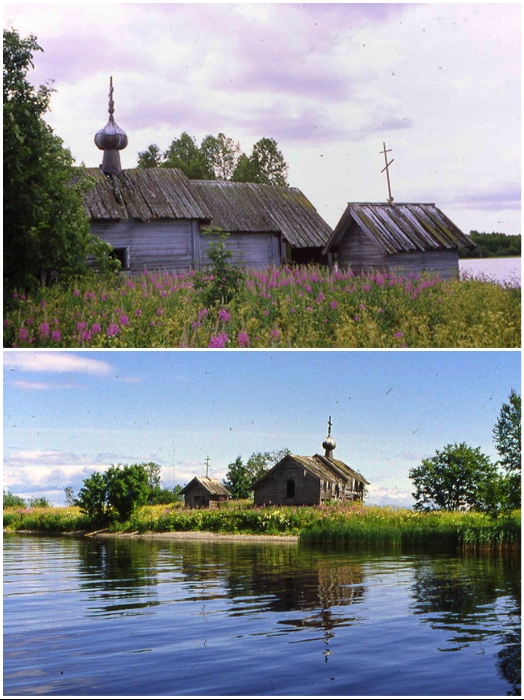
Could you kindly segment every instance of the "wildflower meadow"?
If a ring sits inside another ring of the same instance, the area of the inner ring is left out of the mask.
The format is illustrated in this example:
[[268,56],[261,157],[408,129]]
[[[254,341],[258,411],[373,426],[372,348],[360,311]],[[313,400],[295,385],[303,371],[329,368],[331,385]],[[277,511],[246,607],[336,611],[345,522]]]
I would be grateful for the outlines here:
[[5,304],[4,347],[35,348],[353,348],[521,347],[520,287],[499,284],[483,279],[442,280],[432,275],[381,273],[354,275],[351,271],[312,266],[285,267],[246,271],[233,294],[210,303],[210,291],[217,282],[212,271],[175,273],[147,272],[139,276],[88,276],[72,284],[41,289],[33,295],[15,294]]

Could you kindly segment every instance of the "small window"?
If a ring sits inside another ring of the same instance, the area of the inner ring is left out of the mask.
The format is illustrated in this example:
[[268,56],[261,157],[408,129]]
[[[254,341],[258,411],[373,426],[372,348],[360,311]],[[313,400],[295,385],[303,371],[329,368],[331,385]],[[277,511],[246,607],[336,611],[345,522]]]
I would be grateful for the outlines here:
[[114,247],[111,254],[115,258],[120,261],[122,270],[128,270],[130,265],[129,262],[129,247]]
[[294,480],[290,479],[287,481],[286,488],[286,497],[289,498],[293,498],[295,495],[295,484]]

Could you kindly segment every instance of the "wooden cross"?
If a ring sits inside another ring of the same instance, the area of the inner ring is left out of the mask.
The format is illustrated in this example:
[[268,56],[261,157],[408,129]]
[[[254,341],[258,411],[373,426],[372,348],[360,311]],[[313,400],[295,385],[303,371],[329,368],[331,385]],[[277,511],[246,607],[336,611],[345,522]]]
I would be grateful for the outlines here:
[[331,417],[330,415],[328,422],[328,438],[331,434],[331,428],[332,426]]
[[209,463],[210,459],[209,456],[207,456],[205,461],[206,467],[206,478],[208,478],[208,473]]
[[388,162],[387,153],[391,152],[391,149],[386,149],[386,145],[384,141],[383,146],[384,150],[380,153],[384,154],[385,160],[385,166],[380,173],[386,171],[388,190],[389,197],[387,201],[389,204],[393,204],[393,199],[391,191],[390,179],[389,174],[389,167],[394,161],[394,159]]

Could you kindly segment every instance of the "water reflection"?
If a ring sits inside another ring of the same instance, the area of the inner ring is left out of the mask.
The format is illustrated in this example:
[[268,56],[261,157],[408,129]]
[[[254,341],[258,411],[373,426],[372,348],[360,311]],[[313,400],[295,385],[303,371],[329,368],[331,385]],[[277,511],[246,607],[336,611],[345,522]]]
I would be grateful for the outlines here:
[[147,546],[148,542],[142,542],[140,548],[127,541],[85,538],[78,541],[78,563],[80,578],[80,588],[86,592],[89,602],[86,611],[88,616],[136,615],[147,613],[149,608],[160,604],[157,587],[158,581],[156,559],[156,548]]
[[[123,539],[58,539],[7,535],[4,540],[4,689],[7,694],[39,694],[134,695],[266,695],[256,670],[260,658],[271,671],[271,688],[281,695],[307,694],[314,683],[316,695],[352,695],[365,687],[370,695],[420,695],[430,684],[435,695],[520,694],[520,562],[514,557],[466,557],[418,554],[323,551],[294,544]],[[75,674],[66,679],[61,674],[65,659]],[[133,664],[133,686],[129,686],[129,658]],[[57,620],[57,606],[69,612]],[[231,671],[230,659],[243,659]]]
[[422,563],[414,561],[415,581],[412,588],[414,598],[413,613],[423,616],[423,620],[434,628],[449,632],[448,643],[441,651],[455,651],[485,640],[489,637],[495,637],[503,648],[498,654],[497,666],[500,674],[511,686],[514,694],[520,694],[521,676],[521,634],[520,625],[521,613],[520,558],[514,555],[506,556],[502,555],[495,556],[474,557],[466,555],[460,558],[436,557]]

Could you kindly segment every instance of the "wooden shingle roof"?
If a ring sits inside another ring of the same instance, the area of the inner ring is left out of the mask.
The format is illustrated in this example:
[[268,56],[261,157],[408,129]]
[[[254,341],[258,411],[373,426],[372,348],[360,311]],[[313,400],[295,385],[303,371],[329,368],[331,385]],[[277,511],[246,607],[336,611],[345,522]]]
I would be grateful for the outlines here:
[[344,235],[355,224],[371,239],[389,254],[414,251],[450,250],[462,248],[474,248],[475,244],[434,204],[427,203],[417,204],[350,203],[335,228],[324,250],[324,255],[339,242]]
[[98,168],[82,168],[79,172],[87,175],[89,184],[83,193],[84,204],[90,220],[118,220],[135,219],[143,221],[158,219],[196,219],[206,225],[210,225],[231,233],[268,232],[281,233],[286,241],[294,248],[324,247],[333,231],[299,189],[282,186],[224,181],[190,181],[181,170],[173,168],[138,168],[125,170],[115,175],[106,175]]
[[83,199],[89,218],[96,220],[124,220],[133,218],[144,221],[159,219],[197,219],[210,220],[211,216],[191,187],[190,182],[181,170],[160,168],[150,169],[138,168],[125,170],[115,175],[106,175],[98,168],[83,168],[88,178],[88,185],[83,193]]
[[296,248],[323,247],[327,242],[332,232],[331,228],[321,217],[315,208],[302,192],[296,188],[275,185],[209,180],[211,181],[192,181],[191,185],[197,191],[208,210],[212,212],[212,225],[228,232],[253,232],[258,231],[281,232],[290,245]]
[[200,477],[195,477],[179,492],[183,495],[197,484],[203,487],[211,495],[225,496],[230,497],[231,493],[219,480],[208,477],[202,476]]

